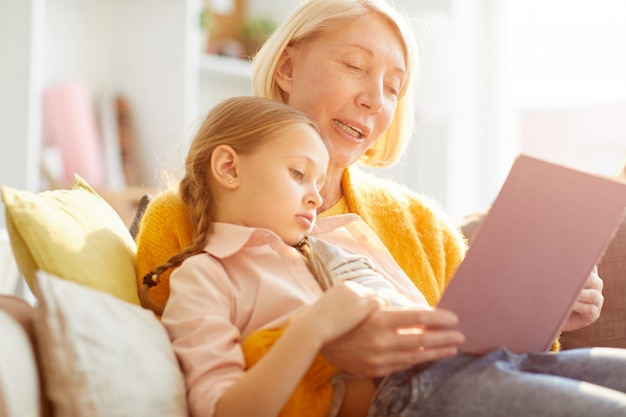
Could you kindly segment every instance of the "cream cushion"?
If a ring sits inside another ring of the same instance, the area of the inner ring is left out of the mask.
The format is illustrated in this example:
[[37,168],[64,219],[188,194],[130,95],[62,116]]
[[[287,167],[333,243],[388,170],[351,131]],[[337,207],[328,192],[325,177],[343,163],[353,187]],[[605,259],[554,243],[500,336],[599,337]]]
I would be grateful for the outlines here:
[[0,415],[4,417],[39,417],[41,412],[40,407],[40,401],[39,380],[34,351],[24,328],[7,312],[0,310],[0,327],[1,331],[0,356],[0,402]]
[[2,198],[6,207],[6,222],[14,255],[20,271],[34,293],[35,271],[40,269],[72,281],[106,292],[131,303],[139,304],[135,274],[135,264],[136,246],[126,226],[112,207],[103,199],[79,176],[76,176],[71,190],[56,190],[34,193],[12,189],[6,186],[2,187]]
[[187,416],[187,411],[184,379],[165,329],[152,312],[107,294],[54,276],[40,270],[37,275],[37,297],[39,301],[35,314],[35,330],[40,348],[40,359],[45,382],[45,391],[52,404],[54,415],[68,417],[104,417],[143,416],[178,417]]

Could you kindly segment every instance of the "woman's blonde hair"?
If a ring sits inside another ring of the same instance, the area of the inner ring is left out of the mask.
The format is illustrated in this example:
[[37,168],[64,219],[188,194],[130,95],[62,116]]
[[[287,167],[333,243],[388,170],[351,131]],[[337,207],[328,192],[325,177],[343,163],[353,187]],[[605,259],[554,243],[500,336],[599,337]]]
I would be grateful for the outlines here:
[[385,18],[394,25],[403,42],[407,69],[407,81],[400,93],[396,111],[389,127],[373,144],[360,160],[363,164],[374,167],[388,167],[393,165],[405,151],[414,129],[414,100],[413,83],[417,77],[418,67],[418,50],[415,37],[408,20],[386,0],[307,0],[291,13],[262,46],[254,58],[252,85],[254,94],[283,102],[280,88],[275,81],[275,74],[279,60],[286,47],[303,42],[308,38],[334,30],[338,30],[348,22],[352,22],[369,13],[375,13]]
[[[188,217],[194,227],[191,243],[181,252],[172,256],[168,261],[160,265],[145,276],[139,294],[142,305],[160,315],[164,308],[151,299],[148,289],[159,283],[159,275],[171,268],[177,267],[188,257],[203,252],[212,230],[215,212],[215,201],[210,179],[211,175],[210,166],[212,153],[219,145],[228,145],[236,152],[243,155],[250,154],[261,146],[270,142],[276,137],[276,133],[288,126],[301,123],[309,125],[319,133],[319,128],[305,113],[281,102],[259,97],[246,96],[227,99],[215,106],[207,115],[190,145],[185,163],[185,173],[179,185],[179,192],[186,209]],[[307,253],[308,245],[304,241],[298,248],[305,258],[308,267],[318,279],[316,270],[323,269],[313,254]]]

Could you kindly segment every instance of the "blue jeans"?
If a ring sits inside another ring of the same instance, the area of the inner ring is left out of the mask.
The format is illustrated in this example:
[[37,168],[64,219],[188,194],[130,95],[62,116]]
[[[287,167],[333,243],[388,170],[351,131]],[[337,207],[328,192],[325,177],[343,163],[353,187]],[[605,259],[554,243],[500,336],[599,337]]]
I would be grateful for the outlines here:
[[368,417],[402,416],[475,417],[551,417],[560,416],[575,417],[626,416],[626,349],[594,348],[571,350],[553,353],[514,354],[502,348],[480,356],[461,353],[455,357],[435,362],[429,365],[419,365],[391,375],[381,380],[370,406]]

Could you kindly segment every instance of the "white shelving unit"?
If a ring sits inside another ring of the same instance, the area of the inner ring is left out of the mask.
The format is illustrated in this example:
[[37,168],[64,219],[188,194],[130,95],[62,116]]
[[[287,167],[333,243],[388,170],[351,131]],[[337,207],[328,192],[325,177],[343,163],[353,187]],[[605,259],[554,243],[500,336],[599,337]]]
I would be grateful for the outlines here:
[[123,96],[130,104],[133,131],[137,144],[140,176],[147,185],[153,182],[155,172],[197,113],[197,18],[201,0],[107,0],[1,0],[0,5],[0,52],[4,58],[0,70],[0,113],[4,115],[0,124],[0,184],[35,191],[40,189],[39,157],[42,144],[42,93],[49,86],[68,81],[81,80],[88,87],[96,112],[98,104],[103,97]]
[[[0,137],[0,185],[7,185],[17,188],[36,190],[39,185],[38,177],[39,169],[38,159],[40,146],[40,128],[39,124],[41,100],[39,94],[40,82],[39,69],[41,65],[40,53],[41,26],[43,18],[43,1],[3,0],[0,4],[0,52],[3,62],[0,66]],[[0,227],[3,223],[4,216],[0,213]]]
[[236,78],[247,84],[251,76],[251,62],[243,59],[209,54],[201,54],[199,62],[199,69],[201,73],[203,72],[210,75],[214,75],[218,77],[231,77]]

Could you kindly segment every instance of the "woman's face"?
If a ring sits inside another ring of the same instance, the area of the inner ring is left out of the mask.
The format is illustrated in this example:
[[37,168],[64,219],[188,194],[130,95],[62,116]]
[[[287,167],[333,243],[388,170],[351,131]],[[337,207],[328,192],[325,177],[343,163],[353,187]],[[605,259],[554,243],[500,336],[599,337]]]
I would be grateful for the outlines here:
[[390,124],[397,106],[398,94],[406,81],[406,64],[402,41],[393,25],[381,16],[371,13],[365,17],[308,41],[298,47],[289,47],[282,56],[276,74],[276,81],[285,93],[285,99],[287,103],[306,112],[316,121],[323,133],[332,143],[332,157],[331,166],[335,168],[345,168],[358,160]]

